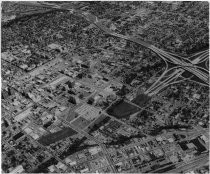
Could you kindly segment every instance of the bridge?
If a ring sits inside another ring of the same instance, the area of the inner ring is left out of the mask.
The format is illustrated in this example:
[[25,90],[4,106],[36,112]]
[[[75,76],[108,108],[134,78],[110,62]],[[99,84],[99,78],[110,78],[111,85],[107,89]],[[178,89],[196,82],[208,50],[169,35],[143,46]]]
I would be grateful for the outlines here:
[[141,45],[149,49],[155,53],[164,60],[166,64],[166,68],[162,75],[158,79],[155,83],[150,86],[144,93],[151,96],[156,94],[167,86],[173,84],[178,83],[187,79],[205,86],[209,86],[209,66],[208,68],[209,62],[209,50],[205,50],[194,54],[188,57],[183,57],[179,55],[162,50],[156,47],[155,46],[137,38],[126,36],[116,33],[103,25],[97,17],[87,12],[84,12],[70,5],[71,4],[65,5],[57,5],[51,4],[44,2],[17,2],[20,3],[24,3],[24,5],[41,6],[46,8],[50,8],[69,11],[76,14],[81,16],[107,34],[133,42]]
[[166,65],[166,69],[156,82],[149,87],[144,93],[150,96],[151,96],[156,94],[167,86],[170,85],[181,82],[187,79],[205,86],[208,86],[209,80],[208,66],[209,58],[208,60],[209,55],[208,50],[203,51],[195,54],[187,58],[175,55],[176,54],[166,52],[159,49],[153,46],[152,47],[153,51],[159,55],[165,62],[167,66]]

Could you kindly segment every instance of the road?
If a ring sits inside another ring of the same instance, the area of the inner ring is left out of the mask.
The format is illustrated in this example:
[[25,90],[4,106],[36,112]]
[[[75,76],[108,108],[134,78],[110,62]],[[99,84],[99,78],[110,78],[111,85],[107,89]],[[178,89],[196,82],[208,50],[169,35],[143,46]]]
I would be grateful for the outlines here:
[[92,136],[86,132],[82,130],[77,128],[77,127],[72,124],[71,124],[68,122],[62,119],[63,123],[65,123],[65,124],[79,133],[83,135],[89,139],[95,141],[102,149],[111,167],[113,172],[116,173],[116,170],[114,166],[113,167],[113,163],[109,154],[109,153],[106,148],[104,144],[97,139]]
[[177,173],[191,171],[198,167],[203,165],[204,164],[209,161],[209,154],[203,154],[201,155],[188,163],[183,164],[183,161],[181,164],[177,165],[176,164],[176,169],[174,169],[167,172],[173,173]]
[[[38,6],[42,6],[46,8],[51,8],[70,11],[71,13],[75,13],[83,17],[88,21],[93,24],[101,30],[105,32],[107,34],[133,42],[134,42],[143,46],[151,50],[161,57],[164,61],[165,61],[166,65],[169,63],[168,62],[175,64],[179,69],[183,69],[191,73],[202,80],[204,83],[201,84],[208,86],[209,82],[209,78],[208,69],[202,68],[204,67],[197,66],[199,63],[208,59],[208,50],[202,51],[193,55],[188,57],[188,58],[177,55],[176,54],[167,52],[160,49],[151,44],[137,38],[126,36],[119,34],[116,33],[111,30],[103,25],[97,17],[90,13],[81,11],[82,10],[76,9],[71,5],[56,5],[43,2],[38,3],[36,2],[30,3],[32,2],[27,2],[28,5]],[[156,81],[160,81],[164,76],[162,76]],[[177,75],[184,78],[182,79],[186,79],[182,76],[182,74]],[[190,79],[193,81],[197,83],[194,79]],[[166,69],[167,72],[168,68],[168,65]],[[26,5],[25,1],[23,5]],[[151,94],[156,94],[156,92],[155,92]]]
[[201,70],[199,69],[204,69],[202,70],[206,71],[208,70],[201,68],[203,67],[197,67],[196,64],[197,64],[201,61],[208,58],[208,52],[206,51],[202,52],[202,54],[197,57],[196,56],[196,61],[190,62],[188,59],[181,57],[181,59],[176,58],[181,56],[179,56],[177,55],[176,57],[171,54],[164,51],[158,48],[139,39],[128,36],[126,36],[119,34],[115,33],[108,28],[101,24],[101,23],[97,17],[89,13],[82,12],[82,15],[85,19],[93,24],[106,33],[113,36],[117,37],[134,42],[143,46],[153,51],[161,57],[166,63],[167,65],[167,62],[171,62],[171,63],[175,64],[181,68],[190,72],[200,78],[206,83],[208,84],[208,78],[209,80],[208,73],[204,74],[205,73]]
[[[178,69],[174,68],[172,69],[171,69],[164,71],[164,72],[159,78],[159,79],[163,79],[162,81],[158,80],[149,87],[145,92],[145,94],[149,95],[150,96],[151,96],[157,93],[168,85],[174,82],[181,76],[184,71],[183,69],[179,68]],[[171,74],[168,76],[165,75],[169,72],[171,71]],[[162,78],[166,77],[165,78],[165,79]]]
[[[177,65],[178,69],[167,80],[171,82],[171,79],[177,78],[181,76],[182,73],[186,70],[203,80],[204,82],[208,84],[209,75],[203,72],[208,70],[201,68],[203,67],[195,66],[198,64],[203,61],[205,61],[208,56],[208,52],[206,51],[205,51],[201,53],[196,53],[194,59],[189,61],[189,59],[183,58],[181,56],[181,59],[177,58],[178,56],[173,55],[172,53],[168,53],[164,51],[159,49],[154,46],[139,39],[128,36],[121,35],[114,32],[109,29],[101,24],[101,23],[97,17],[89,13],[88,13],[73,9],[70,7],[66,8],[58,5],[54,6],[55,5],[50,5],[46,3],[39,4],[35,2],[35,3],[32,4],[43,6],[47,8],[53,8],[63,10],[67,10],[71,12],[75,12],[81,15],[88,21],[106,33],[115,37],[121,38],[141,45],[153,51],[159,55],[166,63],[169,62]],[[102,148],[109,163],[114,173],[115,172],[116,174],[116,170],[114,166],[110,156],[105,146],[102,142],[100,142],[95,138],[84,131],[79,129],[65,120],[63,120],[64,123],[79,133],[83,135],[89,139],[95,141]],[[179,166],[179,171],[181,170],[185,170],[189,168],[191,168],[201,162],[206,161],[207,158],[206,155],[198,158],[183,166]],[[157,80],[159,81],[163,78],[165,74],[164,74]],[[178,169],[174,171],[177,172]],[[166,84],[168,83],[170,82],[166,82]],[[204,71],[200,70],[203,69]],[[152,86],[155,87],[155,85]]]

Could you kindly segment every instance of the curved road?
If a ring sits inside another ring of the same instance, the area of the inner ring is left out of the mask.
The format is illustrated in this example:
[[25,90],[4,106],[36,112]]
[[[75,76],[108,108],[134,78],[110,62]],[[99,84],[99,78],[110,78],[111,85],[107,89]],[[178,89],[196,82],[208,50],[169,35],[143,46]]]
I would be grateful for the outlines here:
[[87,12],[84,12],[76,8],[69,4],[58,5],[46,3],[47,2],[23,2],[23,4],[25,5],[40,6],[38,7],[52,8],[62,10],[66,10],[81,16],[85,18],[88,21],[93,24],[101,30],[110,35],[116,37],[124,39],[141,45],[153,51],[154,52],[165,61],[166,65],[166,69],[168,69],[168,62],[181,66],[180,68],[185,70],[191,73],[199,78],[204,82],[206,82],[202,85],[208,85],[209,81],[209,74],[204,72],[209,71],[207,70],[202,67],[198,66],[195,65],[198,64],[207,58],[208,58],[208,50],[202,51],[193,55],[188,58],[184,57],[182,57],[173,53],[170,53],[162,50],[158,48],[153,45],[136,38],[115,33],[101,23],[97,17]]
[[[61,5],[52,4],[44,2],[19,2],[17,3],[22,3],[25,5],[29,5],[41,7],[58,9],[63,10],[70,11],[71,13],[75,13],[83,17],[88,21],[93,24],[101,30],[110,35],[127,40],[133,42],[134,42],[148,48],[159,55],[160,54],[165,55],[160,58],[164,59],[165,61],[167,60],[163,57],[168,57],[167,61],[168,61],[175,64],[189,66],[195,65],[197,62],[198,61],[194,62],[190,60],[190,59],[195,56],[198,58],[197,60],[201,60],[198,57],[200,56],[202,57],[205,56],[205,58],[207,53],[208,55],[208,50],[205,50],[200,52],[193,55],[188,58],[177,55],[173,53],[167,52],[160,49],[151,44],[137,38],[121,35],[123,34],[118,34],[114,32],[102,24],[96,16],[88,12],[84,12],[80,10],[69,4],[65,4]],[[197,57],[197,55],[199,55],[199,56]]]
[[[117,37],[134,42],[143,46],[150,49],[156,53],[158,52],[161,56],[165,62],[168,61],[172,62],[179,65],[184,65],[183,70],[186,64],[188,66],[187,69],[187,70],[194,74],[193,70],[194,68],[200,76],[201,77],[205,78],[201,72],[200,71],[198,72],[196,67],[193,67],[193,69],[189,68],[193,66],[192,65],[197,63],[198,62],[203,60],[203,57],[201,58],[197,57],[194,62],[193,60],[191,61],[183,61],[184,58],[185,60],[187,59],[180,56],[173,55],[173,53],[168,53],[164,51],[159,49],[154,46],[139,39],[115,33],[108,28],[102,25],[100,21],[99,21],[97,17],[89,13],[83,12],[79,10],[75,10],[75,9],[69,6],[60,6],[56,5],[56,6],[46,3],[37,3],[35,2],[31,3],[27,2],[29,4],[35,6],[33,5],[43,6],[49,8],[53,8],[57,9],[66,10],[70,11],[72,13],[74,12],[78,14],[83,16],[86,20],[93,24],[106,33],[113,36]],[[90,139],[92,139],[100,145],[104,151],[106,156],[108,160],[111,165],[113,171],[116,172],[111,160],[111,159],[107,150],[103,143],[100,142],[93,137],[88,134],[87,133],[77,129],[76,127],[73,127],[73,125],[69,125],[69,123],[65,123],[67,124],[78,132],[82,133],[84,135]],[[178,74],[173,74],[177,77],[179,73],[178,72],[183,73],[179,71],[181,70],[179,68],[177,71]],[[193,164],[197,162],[198,161],[193,161]],[[202,160],[206,158],[201,157]],[[24,2],[25,5],[27,3],[25,2]],[[205,55],[201,54],[203,55],[202,56],[207,56]],[[169,77],[172,78],[173,80],[173,77]]]
[[206,70],[199,66],[195,65],[201,62],[204,58],[208,57],[208,51],[203,51],[199,53],[196,53],[195,56],[191,56],[192,57],[197,59],[195,60],[191,60],[185,57],[182,57],[173,53],[170,53],[162,50],[158,48],[153,45],[141,40],[136,38],[115,33],[101,23],[98,18],[94,15],[87,12],[84,12],[80,10],[76,9],[72,6],[68,4],[60,5],[62,6],[56,5],[54,7],[54,5],[46,3],[40,3],[45,7],[55,8],[57,9],[70,11],[71,13],[75,13],[82,16],[83,17],[88,21],[93,24],[101,30],[110,35],[116,37],[124,39],[141,45],[151,50],[160,56],[165,62],[168,68],[167,62],[170,62],[174,64],[180,65],[182,66],[181,68],[188,71],[199,78],[200,78],[206,83],[208,83],[209,77],[208,79],[208,74],[204,73]]

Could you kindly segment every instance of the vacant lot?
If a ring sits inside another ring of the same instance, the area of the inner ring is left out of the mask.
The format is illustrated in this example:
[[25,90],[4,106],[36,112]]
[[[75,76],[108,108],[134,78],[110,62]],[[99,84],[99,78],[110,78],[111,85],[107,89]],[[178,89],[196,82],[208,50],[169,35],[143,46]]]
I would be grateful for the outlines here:
[[53,133],[51,133],[42,137],[38,140],[38,142],[45,146],[47,146],[51,144],[66,138],[68,137],[76,134],[76,130],[75,132],[73,129],[69,128],[65,128],[57,132]]

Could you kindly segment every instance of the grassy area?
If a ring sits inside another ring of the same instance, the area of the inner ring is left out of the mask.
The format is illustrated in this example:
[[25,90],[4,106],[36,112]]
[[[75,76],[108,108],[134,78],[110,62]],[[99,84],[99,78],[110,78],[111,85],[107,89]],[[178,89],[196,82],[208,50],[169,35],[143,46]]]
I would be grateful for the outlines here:
[[114,116],[118,118],[125,118],[131,115],[132,114],[137,113],[135,112],[140,111],[138,110],[140,109],[135,106],[128,103],[123,100],[120,101],[116,103],[107,110],[107,113]]
[[68,137],[76,134],[76,131],[72,130],[74,129],[69,128],[65,128],[57,132],[48,134],[48,135],[43,136],[37,141],[40,143],[45,146],[47,146],[51,144],[66,138]]

